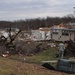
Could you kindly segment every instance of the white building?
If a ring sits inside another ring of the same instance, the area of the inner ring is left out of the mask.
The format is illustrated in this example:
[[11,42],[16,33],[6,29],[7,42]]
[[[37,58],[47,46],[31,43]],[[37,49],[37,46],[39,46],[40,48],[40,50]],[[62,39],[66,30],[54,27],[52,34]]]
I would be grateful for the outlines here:
[[50,28],[40,28],[37,30],[31,30],[32,34],[32,40],[37,40],[35,41],[42,40],[50,40],[51,38],[50,34],[51,36],[50,32]]
[[32,36],[31,34],[31,39],[35,41],[41,40],[42,39],[42,35],[39,30],[31,30]]

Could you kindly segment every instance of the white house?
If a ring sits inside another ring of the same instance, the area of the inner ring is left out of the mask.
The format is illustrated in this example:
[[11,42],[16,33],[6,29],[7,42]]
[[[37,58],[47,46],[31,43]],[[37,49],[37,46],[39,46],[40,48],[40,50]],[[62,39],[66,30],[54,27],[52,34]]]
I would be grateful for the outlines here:
[[40,28],[37,30],[31,30],[32,34],[32,39],[37,41],[40,40],[50,40],[51,38],[50,34],[51,36],[50,29],[51,28]]

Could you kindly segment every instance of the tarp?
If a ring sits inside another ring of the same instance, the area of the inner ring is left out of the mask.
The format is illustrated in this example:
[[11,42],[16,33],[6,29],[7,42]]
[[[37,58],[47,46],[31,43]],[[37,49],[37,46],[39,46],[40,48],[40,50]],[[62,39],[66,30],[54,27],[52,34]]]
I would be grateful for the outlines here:
[[50,70],[55,70],[55,68],[51,65],[49,63],[46,63],[42,64],[42,66]]

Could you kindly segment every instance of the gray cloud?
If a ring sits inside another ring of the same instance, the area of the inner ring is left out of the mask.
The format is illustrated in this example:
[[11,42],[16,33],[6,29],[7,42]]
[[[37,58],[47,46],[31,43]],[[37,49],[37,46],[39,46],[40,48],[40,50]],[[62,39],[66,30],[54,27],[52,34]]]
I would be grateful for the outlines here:
[[53,16],[63,16],[68,14],[72,14],[71,13],[73,14],[73,9],[74,10],[73,8],[75,4],[75,1],[73,0],[69,1],[71,0],[0,0],[0,20],[16,20],[30,18],[42,17]]

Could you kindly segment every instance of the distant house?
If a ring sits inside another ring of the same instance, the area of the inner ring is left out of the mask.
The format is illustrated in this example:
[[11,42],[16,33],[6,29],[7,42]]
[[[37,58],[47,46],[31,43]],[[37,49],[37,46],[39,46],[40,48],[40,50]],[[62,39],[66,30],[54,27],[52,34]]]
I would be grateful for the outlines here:
[[70,39],[74,41],[75,41],[75,28],[74,30],[73,26],[69,25],[60,24],[58,25],[54,25],[51,29],[51,39],[58,41],[65,41]]
[[32,39],[37,41],[38,40],[50,40],[51,39],[50,32],[50,28],[40,28],[37,30],[31,30],[32,34]]
[[16,40],[23,41],[27,41],[31,39],[30,36],[31,36],[31,32],[29,31],[21,31]]
[[42,39],[42,36],[39,30],[31,30],[32,35],[31,36],[31,40],[37,41]]

